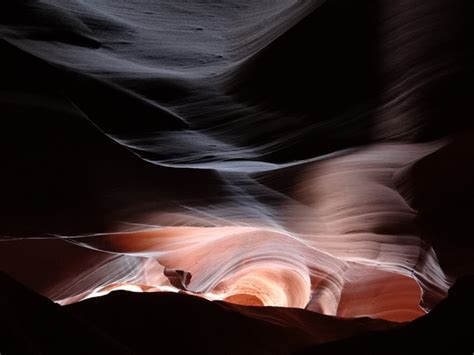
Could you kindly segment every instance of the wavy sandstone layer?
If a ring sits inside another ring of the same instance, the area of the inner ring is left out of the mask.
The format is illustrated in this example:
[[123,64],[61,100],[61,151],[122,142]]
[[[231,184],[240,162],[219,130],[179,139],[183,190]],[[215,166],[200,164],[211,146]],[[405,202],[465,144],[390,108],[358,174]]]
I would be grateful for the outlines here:
[[472,241],[467,237],[474,198],[472,92],[462,88],[472,83],[472,3],[463,0],[454,5],[451,0],[417,1],[225,1],[145,1],[43,0],[0,4],[0,44],[2,52],[0,105],[3,117],[0,246],[0,268],[59,304],[69,304],[120,289],[139,292],[179,292],[241,305],[295,307],[339,317],[372,317],[405,323],[421,316],[446,297],[448,289],[459,276],[474,271]]

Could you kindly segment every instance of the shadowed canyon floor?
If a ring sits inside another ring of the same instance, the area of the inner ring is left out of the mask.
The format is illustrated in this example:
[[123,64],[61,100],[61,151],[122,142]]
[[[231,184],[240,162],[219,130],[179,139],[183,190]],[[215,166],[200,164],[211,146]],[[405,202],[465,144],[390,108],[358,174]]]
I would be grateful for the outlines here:
[[3,315],[2,350],[7,354],[65,354],[105,353],[124,354],[185,353],[189,352],[201,354],[348,354],[415,354],[426,351],[435,354],[469,354],[474,349],[470,339],[472,332],[468,324],[474,313],[471,300],[474,295],[474,278],[465,277],[453,286],[447,299],[443,301],[429,314],[409,323],[394,323],[366,318],[352,319],[341,319],[303,310],[291,308],[239,306],[220,302],[212,302],[190,295],[163,292],[159,293],[138,293],[115,291],[109,295],[84,301],[67,306],[60,306],[22,286],[6,275],[1,274],[1,310]]

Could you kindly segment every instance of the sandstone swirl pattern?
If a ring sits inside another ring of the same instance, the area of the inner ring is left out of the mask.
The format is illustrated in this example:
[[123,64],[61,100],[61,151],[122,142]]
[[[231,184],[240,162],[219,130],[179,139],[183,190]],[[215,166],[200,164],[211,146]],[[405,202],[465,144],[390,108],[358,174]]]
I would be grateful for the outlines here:
[[474,11],[467,0],[453,6],[450,1],[281,1],[154,1],[42,0],[0,5],[0,37],[6,65],[1,69],[4,80],[0,104],[6,114],[3,167],[0,267],[58,303],[67,304],[121,289],[142,292],[167,291],[181,292],[239,304],[304,308],[326,314],[344,317],[366,316],[404,322],[421,316],[441,300],[458,276],[473,269],[472,244],[463,234],[473,202],[472,93],[461,89],[473,81],[471,21],[466,20]]

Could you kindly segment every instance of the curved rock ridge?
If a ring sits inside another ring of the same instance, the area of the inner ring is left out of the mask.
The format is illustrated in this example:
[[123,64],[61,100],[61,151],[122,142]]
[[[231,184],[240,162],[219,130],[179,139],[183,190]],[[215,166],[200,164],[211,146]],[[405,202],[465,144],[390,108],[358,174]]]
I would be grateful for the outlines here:
[[339,317],[370,317],[399,322],[410,321],[427,313],[446,296],[449,288],[458,277],[474,270],[474,245],[468,236],[474,199],[472,91],[463,89],[474,81],[472,35],[474,9],[470,0],[395,1],[389,4],[383,0],[273,1],[148,1],[44,0],[0,3],[0,48],[2,53],[0,103],[3,119],[0,225],[0,268],[40,293],[61,304],[71,304],[116,290],[183,293],[234,304],[299,308]]

